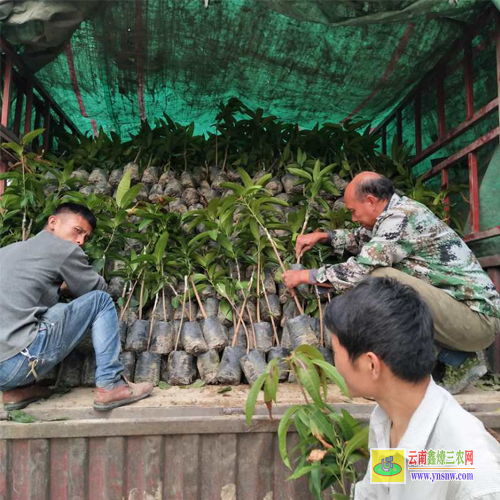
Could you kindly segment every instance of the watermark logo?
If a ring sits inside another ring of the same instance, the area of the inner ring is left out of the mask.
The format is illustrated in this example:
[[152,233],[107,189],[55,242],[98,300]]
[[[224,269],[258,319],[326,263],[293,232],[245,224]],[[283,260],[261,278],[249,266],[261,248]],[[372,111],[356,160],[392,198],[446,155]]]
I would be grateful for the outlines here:
[[370,482],[373,484],[406,484],[405,467],[405,449],[370,449],[372,462],[371,460]]

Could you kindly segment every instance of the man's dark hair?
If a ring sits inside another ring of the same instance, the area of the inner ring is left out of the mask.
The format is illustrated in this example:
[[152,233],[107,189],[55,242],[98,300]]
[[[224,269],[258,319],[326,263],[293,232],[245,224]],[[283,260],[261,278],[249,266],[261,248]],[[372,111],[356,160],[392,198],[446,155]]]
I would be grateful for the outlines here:
[[96,218],[92,211],[83,205],[78,204],[74,203],[63,203],[56,208],[52,215],[56,215],[66,213],[70,213],[79,215],[85,219],[89,223],[93,230],[95,229],[97,222]]
[[394,193],[394,188],[391,181],[386,176],[379,175],[379,176],[362,180],[356,185],[356,197],[360,200],[364,200],[367,195],[371,195],[381,200],[389,200]]
[[367,278],[350,291],[334,299],[326,308],[325,317],[326,326],[337,336],[339,342],[348,352],[351,362],[355,362],[360,355],[367,352],[373,352],[385,363],[398,378],[410,382],[419,382],[431,373],[435,364],[434,335],[434,327],[429,307],[414,289],[395,280],[387,278]]

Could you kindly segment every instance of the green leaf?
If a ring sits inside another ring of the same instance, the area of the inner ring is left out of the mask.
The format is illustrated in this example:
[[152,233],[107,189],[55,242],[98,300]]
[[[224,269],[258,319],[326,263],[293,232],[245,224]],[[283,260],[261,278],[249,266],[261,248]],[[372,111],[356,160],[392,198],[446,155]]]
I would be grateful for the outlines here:
[[31,415],[21,410],[13,410],[8,412],[8,419],[15,422],[20,423],[26,424],[33,423],[37,421],[37,419]]
[[356,433],[346,444],[344,452],[344,457],[349,457],[352,453],[360,448],[365,448],[368,446],[369,426],[365,426],[365,427]]
[[313,400],[320,408],[324,408],[324,403],[321,397],[320,390],[320,379],[318,374],[315,369],[309,367],[305,369],[299,366],[297,369],[297,375],[300,382],[305,388]]
[[348,389],[344,379],[339,373],[335,367],[329,363],[323,360],[313,359],[312,362],[326,372],[327,377],[339,387],[345,396],[349,397]]
[[314,359],[324,360],[324,359],[321,353],[316,347],[305,344],[302,344],[293,351],[296,353],[303,353]]
[[45,129],[41,128],[42,129],[37,129],[29,132],[25,135],[23,137],[21,141],[22,144],[25,145],[30,143],[37,137],[44,133]]
[[231,322],[233,322],[233,312],[229,302],[225,299],[220,302],[219,307],[219,311],[223,314],[225,318]]
[[287,170],[292,174],[298,177],[299,177],[303,178],[312,182],[313,180],[312,176],[309,173],[302,169],[300,169],[288,167]]
[[218,394],[222,394],[233,391],[231,387],[226,387],[224,388],[223,388],[217,391]]
[[121,200],[121,204],[119,204],[120,208],[128,208],[129,205],[133,202],[140,191],[142,189],[143,185],[139,183],[130,188],[125,194]]
[[246,188],[252,187],[254,185],[249,175],[243,168],[240,167],[237,169],[239,173],[245,187]]
[[245,407],[246,422],[249,427],[251,422],[255,409],[256,402],[260,391],[268,375],[265,371],[257,379],[252,386],[248,394]]
[[179,386],[180,389],[188,389],[197,388],[201,388],[206,385],[206,384],[207,383],[202,380],[197,380],[192,384],[184,386]]
[[124,174],[119,184],[116,192],[116,196],[115,198],[118,206],[121,207],[123,206],[121,204],[124,196],[130,188],[131,182],[131,174],[130,170],[127,170]]
[[160,381],[158,385],[158,388],[162,390],[168,390],[172,388],[172,386],[163,381]]
[[16,153],[19,157],[22,155],[23,151],[23,147],[15,142],[5,142],[7,143],[2,143],[2,147],[5,148],[10,149],[16,152]]
[[169,233],[166,231],[161,234],[161,235],[156,243],[155,249],[154,251],[154,255],[157,267],[159,268],[162,259],[164,255],[169,236]]
[[292,475],[287,478],[287,482],[289,480],[294,480],[299,478],[311,472],[313,468],[311,465],[309,465],[297,469]]
[[278,431],[279,449],[281,457],[284,463],[287,467],[291,469],[290,461],[288,456],[287,447],[287,433],[289,429],[293,422],[293,418],[294,414],[302,408],[300,405],[294,405],[287,409],[283,415],[281,419],[279,424]]
[[263,187],[272,179],[272,174],[268,173],[270,174],[266,174],[259,179],[256,184]]

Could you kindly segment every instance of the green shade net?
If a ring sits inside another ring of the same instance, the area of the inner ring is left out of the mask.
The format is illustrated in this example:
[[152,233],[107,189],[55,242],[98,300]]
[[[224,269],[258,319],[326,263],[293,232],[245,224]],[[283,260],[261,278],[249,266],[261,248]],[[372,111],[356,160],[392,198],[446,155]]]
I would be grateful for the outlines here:
[[[491,2],[476,0],[461,0],[456,4],[447,0],[360,1],[220,0],[139,0],[100,2],[86,13],[91,16],[80,25],[57,58],[38,71],[37,76],[82,132],[93,133],[101,127],[107,132],[113,130],[125,138],[139,129],[141,117],[152,123],[166,113],[174,120],[181,123],[195,122],[198,134],[213,126],[218,103],[235,96],[252,109],[260,107],[284,121],[297,123],[308,129],[318,122],[338,122],[354,116],[379,123],[421,77],[435,65],[450,46]],[[12,27],[6,17],[4,34],[18,43],[23,42],[23,26]],[[33,40],[35,29],[27,22],[25,41]],[[43,32],[50,33],[50,18],[47,14]],[[45,2],[46,7],[60,8],[61,2]],[[74,7],[79,2],[64,2]]]

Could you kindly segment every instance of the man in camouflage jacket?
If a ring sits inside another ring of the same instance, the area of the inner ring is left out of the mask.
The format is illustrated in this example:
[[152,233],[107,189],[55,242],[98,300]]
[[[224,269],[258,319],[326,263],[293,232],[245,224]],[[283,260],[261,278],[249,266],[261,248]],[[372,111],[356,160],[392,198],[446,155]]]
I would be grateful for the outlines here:
[[391,181],[375,172],[364,172],[357,175],[347,187],[344,196],[346,207],[352,214],[352,221],[360,223],[361,227],[353,231],[343,230],[313,233],[298,237],[296,248],[297,258],[319,242],[332,244],[335,253],[341,256],[346,252],[352,255],[346,262],[317,269],[300,271],[287,271],[283,276],[285,284],[291,289],[303,283],[314,284],[331,288],[337,293],[345,292],[369,275],[390,277],[407,284],[417,290],[430,306],[435,328],[435,340],[440,344],[451,349],[470,352],[483,350],[493,342],[496,333],[500,331],[500,297],[490,279],[466,244],[451,228],[438,218],[425,206],[413,200],[395,193]]

